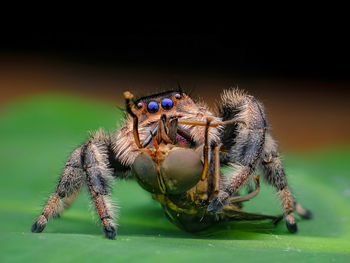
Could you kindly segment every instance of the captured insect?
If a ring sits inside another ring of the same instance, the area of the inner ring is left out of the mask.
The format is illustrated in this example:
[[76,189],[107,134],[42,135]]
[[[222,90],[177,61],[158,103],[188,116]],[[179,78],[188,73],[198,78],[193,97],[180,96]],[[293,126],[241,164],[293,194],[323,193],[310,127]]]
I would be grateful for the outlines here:
[[[237,89],[224,90],[215,115],[204,103],[196,103],[191,97],[181,90],[165,92],[137,99],[129,92],[124,93],[127,115],[121,128],[113,134],[107,134],[101,130],[97,132],[85,143],[76,149],[69,157],[55,191],[50,197],[41,214],[31,228],[31,232],[42,232],[50,218],[58,215],[73,202],[83,185],[87,186],[101,221],[106,237],[112,239],[116,236],[116,223],[115,212],[110,199],[110,184],[113,177],[133,176],[144,189],[151,193],[153,198],[160,203],[167,218],[178,227],[190,232],[202,230],[218,222],[234,220],[257,220],[270,219],[276,223],[284,217],[289,231],[293,233],[297,231],[297,225],[293,212],[295,211],[302,217],[307,219],[312,218],[312,213],[300,205],[293,196],[289,188],[279,155],[277,144],[271,135],[262,103],[253,97]],[[242,203],[251,199],[260,192],[259,177],[254,173],[260,170],[267,183],[275,187],[281,202],[283,214],[279,216],[251,213],[242,210]],[[246,184],[251,185],[249,194],[240,195],[238,191]],[[231,167],[230,172],[223,174],[220,168],[226,166]]]

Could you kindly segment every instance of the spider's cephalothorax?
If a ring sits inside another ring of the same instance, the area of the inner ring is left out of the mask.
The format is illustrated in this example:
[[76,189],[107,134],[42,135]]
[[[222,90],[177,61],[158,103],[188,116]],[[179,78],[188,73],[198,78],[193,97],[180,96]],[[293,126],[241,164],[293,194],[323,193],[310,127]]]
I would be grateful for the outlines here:
[[[42,213],[32,227],[32,232],[41,232],[50,218],[61,213],[75,198],[83,185],[87,185],[107,237],[114,238],[116,234],[116,220],[110,198],[110,180],[116,177],[134,176],[142,187],[151,193],[154,199],[160,202],[168,219],[176,225],[188,231],[195,231],[203,229],[219,221],[272,219],[276,223],[285,216],[287,228],[291,232],[297,232],[297,226],[293,214],[294,210],[304,218],[312,218],[312,213],[297,203],[288,186],[275,141],[271,136],[262,104],[254,98],[234,88],[223,92],[217,114],[212,113],[206,105],[197,103],[182,91],[173,91],[161,93],[135,100],[130,92],[124,93],[128,115],[122,127],[115,134],[107,134],[100,130],[70,155],[56,189],[49,199]],[[274,216],[244,212],[241,203],[257,195],[259,191],[259,177],[254,174],[257,169],[262,170],[263,176],[268,183],[275,187],[282,204],[284,216]],[[247,181],[252,181],[256,187],[249,194],[241,196],[237,192]],[[220,170],[223,165],[232,167],[230,176],[224,176]]]

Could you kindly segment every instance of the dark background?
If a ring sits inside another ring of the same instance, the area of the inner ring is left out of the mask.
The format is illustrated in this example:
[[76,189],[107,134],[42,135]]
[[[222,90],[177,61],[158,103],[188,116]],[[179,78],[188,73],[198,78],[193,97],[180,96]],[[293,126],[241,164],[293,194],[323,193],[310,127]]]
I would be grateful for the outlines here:
[[16,98],[38,94],[62,92],[80,96],[86,96],[123,105],[122,91],[129,90],[138,95],[142,95],[174,88],[179,84],[186,90],[190,90],[194,96],[200,97],[211,106],[219,99],[220,92],[224,89],[237,86],[244,89],[264,102],[275,135],[283,148],[296,149],[350,143],[350,119],[349,62],[350,56],[347,23],[339,20],[330,22],[326,18],[322,23],[311,19],[309,23],[296,24],[297,18],[287,25],[280,24],[278,20],[269,25],[254,22],[252,26],[241,28],[245,21],[240,24],[230,25],[226,23],[218,24],[153,24],[121,25],[108,30],[43,31],[23,30],[14,30],[2,33],[0,44],[0,87],[2,95],[0,99],[0,108]]
[[97,30],[85,31],[50,31],[36,32],[30,31],[6,33],[1,36],[0,50],[4,53],[25,53],[55,57],[84,64],[98,64],[102,66],[125,64],[141,66],[180,67],[189,69],[200,69],[231,72],[238,73],[246,76],[313,77],[325,79],[335,78],[341,80],[349,78],[349,60],[350,56],[348,34],[346,26],[343,22],[335,23],[314,23],[295,25],[278,25],[278,20],[273,28],[267,25],[260,28],[258,20],[253,29],[240,27],[241,25],[229,26],[224,24],[208,25],[191,25],[157,24],[118,26],[107,32]]

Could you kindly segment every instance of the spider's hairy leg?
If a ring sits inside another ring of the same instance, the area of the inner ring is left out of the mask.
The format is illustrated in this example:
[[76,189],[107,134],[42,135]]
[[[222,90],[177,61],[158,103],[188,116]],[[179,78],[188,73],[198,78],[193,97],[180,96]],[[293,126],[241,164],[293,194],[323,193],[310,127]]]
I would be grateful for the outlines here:
[[312,212],[304,208],[298,203],[297,203],[290,190],[288,186],[286,176],[279,156],[277,144],[272,137],[270,133],[266,134],[264,149],[261,158],[260,165],[262,169],[265,180],[271,185],[275,187],[278,193],[278,195],[281,201],[285,216],[288,230],[293,233],[297,231],[297,225],[293,213],[294,209],[298,214],[304,218],[309,219],[313,217]]
[[82,150],[83,156],[83,167],[86,174],[86,180],[89,192],[101,221],[106,237],[110,239],[114,239],[116,235],[116,226],[113,208],[110,198],[110,188],[109,184],[112,179],[113,171],[110,167],[108,152],[108,146],[104,140],[97,138],[92,138],[84,145]]
[[222,158],[221,163],[237,163],[236,168],[231,177],[226,184],[221,187],[219,194],[212,199],[208,207],[208,211],[216,213],[220,212],[230,196],[236,193],[245,182],[251,177],[255,170],[265,141],[265,133],[267,128],[267,124],[262,106],[254,97],[246,95],[236,90],[224,91],[222,98],[222,109],[221,116],[224,121],[232,119],[237,120],[237,123],[224,126],[220,136],[226,153]]
[[57,216],[74,201],[75,198],[78,194],[84,182],[84,174],[81,159],[81,147],[79,147],[71,154],[66,163],[65,167],[57,185],[56,190],[50,197],[41,214],[36,221],[32,226],[31,231],[37,233],[42,232],[50,218]]
[[309,210],[305,208],[299,203],[295,200],[294,201],[294,206],[295,210],[302,218],[307,219],[311,219],[313,218],[313,214],[312,211]]

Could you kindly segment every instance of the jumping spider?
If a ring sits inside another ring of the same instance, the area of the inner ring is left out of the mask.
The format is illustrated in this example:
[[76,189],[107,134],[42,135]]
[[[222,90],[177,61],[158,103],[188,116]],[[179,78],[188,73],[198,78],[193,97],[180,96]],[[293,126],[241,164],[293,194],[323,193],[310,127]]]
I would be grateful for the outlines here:
[[[237,89],[223,91],[216,116],[212,113],[206,105],[197,103],[182,91],[170,91],[134,100],[132,94],[128,92],[124,93],[128,115],[121,129],[113,134],[107,134],[100,130],[70,155],[59,181],[55,192],[50,197],[42,213],[32,227],[32,232],[42,232],[51,217],[58,215],[73,202],[83,185],[87,186],[103,226],[106,237],[112,239],[116,236],[116,221],[110,199],[110,180],[116,177],[134,176],[142,187],[152,193],[153,198],[160,202],[168,219],[177,226],[187,231],[195,231],[203,229],[219,221],[272,219],[276,222],[285,217],[287,229],[293,233],[297,231],[297,225],[293,213],[294,209],[302,218],[312,218],[312,213],[297,203],[289,188],[279,155],[276,143],[271,135],[262,104],[254,98]],[[284,216],[275,216],[242,212],[242,202],[250,199],[259,193],[259,177],[254,174],[259,168],[268,184],[275,187],[282,204]],[[237,191],[249,180],[256,188],[246,195],[240,196]],[[221,166],[232,166],[231,172],[228,177],[220,171]]]

